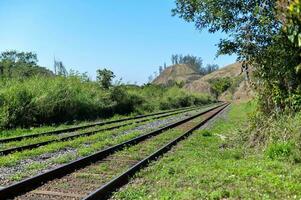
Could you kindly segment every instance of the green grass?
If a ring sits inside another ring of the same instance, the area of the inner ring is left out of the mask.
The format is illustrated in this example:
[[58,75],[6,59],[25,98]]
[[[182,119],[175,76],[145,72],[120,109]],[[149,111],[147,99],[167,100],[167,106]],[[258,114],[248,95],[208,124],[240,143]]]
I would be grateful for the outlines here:
[[0,81],[5,86],[0,88],[0,129],[4,129],[21,127],[31,127],[38,126],[42,124],[47,125],[62,123],[71,123],[75,120],[91,120],[99,118],[107,118],[117,114],[125,115],[133,113],[143,113],[182,107],[208,104],[214,100],[208,95],[198,94],[189,92],[176,86],[172,87],[164,87],[151,85],[137,86],[131,86],[125,85],[115,86],[109,89],[103,89],[95,82],[83,80],[81,77],[74,76],[68,77],[40,77],[39,76],[21,80],[13,79]]
[[[48,145],[38,148],[31,150],[27,150],[20,152],[13,153],[6,156],[1,156],[0,159],[0,167],[3,166],[11,166],[16,164],[23,159],[24,159],[40,155],[46,153],[56,152],[67,148],[74,148],[79,149],[80,152],[82,152],[81,149],[85,149],[89,148],[90,149],[89,153],[95,151],[99,148],[104,147],[105,144],[107,146],[113,143],[112,137],[114,134],[118,134],[120,132],[134,128],[136,125],[134,124],[132,125],[126,126],[121,128],[110,131],[104,131],[91,136],[81,137],[72,140],[61,142],[52,143]],[[86,147],[85,144],[89,144],[89,147]],[[128,134],[127,136],[132,136],[132,134]]]
[[[62,134],[51,134],[53,135],[48,135],[30,138],[24,139],[20,141],[15,141],[7,143],[5,143],[0,146],[0,150],[9,148],[22,146],[26,145],[33,144],[46,141],[62,138],[67,136],[66,134],[60,135]],[[81,129],[75,132],[70,132],[70,135],[79,134],[89,131],[95,131],[100,129],[109,128],[118,125],[127,124],[133,122],[131,123],[139,122],[136,120],[131,120],[124,122],[120,122],[112,124],[103,125],[99,126],[94,126],[89,128]],[[149,118],[144,118],[150,120],[153,118],[151,117],[147,117]],[[143,122],[140,124],[144,124],[148,122]]]
[[[241,133],[248,119],[248,112],[253,111],[256,105],[248,103],[249,104],[232,105],[231,109],[226,119],[219,119],[209,130],[210,134],[206,131],[197,131],[189,138],[182,142],[169,153],[164,156],[158,161],[151,164],[151,166],[141,171],[130,183],[118,192],[114,194],[114,198],[119,199],[301,199],[301,165],[277,159],[272,159],[262,151],[252,151],[240,145],[232,145],[234,136]],[[281,156],[286,155],[287,145],[283,145],[277,148]]]
[[[25,150],[20,152],[16,152],[5,156],[0,156],[0,167],[5,166],[12,166],[18,164],[19,161],[46,153],[50,153],[55,152],[69,148],[74,148],[78,150],[78,156],[84,156],[89,155],[96,151],[108,146],[116,144],[132,138],[142,134],[144,131],[137,131],[124,135],[119,135],[124,131],[132,129],[135,127],[140,126],[144,124],[149,123],[155,120],[151,116],[149,121],[139,123],[135,123],[116,129],[108,131],[102,131],[90,136],[82,136],[68,141],[56,142],[30,150]],[[49,138],[55,138],[58,136],[44,136],[37,138],[31,139],[27,139],[23,141],[8,143],[8,145],[4,145],[4,147],[8,147],[15,146],[16,144],[20,145],[29,144],[28,142],[33,143],[43,141]],[[163,119],[168,118],[171,116],[160,118]],[[193,113],[198,111],[190,111]],[[112,124],[107,126],[113,126]]]
[[73,127],[76,126],[84,125],[101,121],[106,121],[115,120],[123,118],[135,116],[135,115],[133,112],[132,114],[126,115],[121,115],[117,114],[109,118],[103,119],[105,118],[94,119],[96,120],[84,121],[74,121],[73,123],[63,124],[65,123],[59,124],[54,124],[50,126],[46,125],[44,125],[40,127],[23,128],[9,129],[0,131],[0,139],[5,138],[21,136],[29,135],[34,134],[38,134],[43,132],[56,130]]
[[[66,149],[70,147],[77,149],[75,153],[67,153],[62,155],[58,157],[53,158],[41,163],[35,162],[27,165],[26,169],[14,174],[9,179],[13,181],[19,180],[25,177],[31,176],[37,172],[37,170],[26,170],[29,168],[36,169],[36,165],[43,165],[38,170],[44,169],[54,164],[63,164],[71,161],[81,156],[86,156],[91,154],[97,151],[116,144],[120,143],[138,136],[145,132],[145,130],[137,131],[133,131],[125,135],[119,134],[121,131],[131,129],[136,125],[133,125],[125,127],[112,131],[108,131],[104,132],[88,137],[84,137],[76,139],[72,141],[68,141],[60,143],[52,144],[33,150],[15,153],[10,155],[1,157],[0,160],[0,167],[8,166],[12,166],[18,164],[21,160],[46,153],[57,152],[55,151]],[[174,136],[175,133],[173,133],[169,136]],[[195,113],[200,111],[191,111]],[[154,149],[153,145],[150,146]],[[165,136],[168,133],[164,133]]]
[[[85,187],[90,180],[93,180],[93,184],[100,185],[104,184],[107,181],[121,173],[135,163],[132,161],[138,161],[143,159],[147,155],[153,152],[157,149],[178,136],[184,133],[179,129],[175,128],[167,131],[163,133],[150,138],[136,145],[125,148],[108,157],[108,160],[93,164],[81,170],[76,171],[73,175],[69,176],[74,176],[78,179],[83,179],[78,181],[84,184],[82,190],[85,191]],[[67,187],[63,190],[69,190],[75,186],[71,183],[72,184],[67,183]],[[63,188],[59,185],[64,183],[64,180],[59,180],[56,184],[59,188]]]

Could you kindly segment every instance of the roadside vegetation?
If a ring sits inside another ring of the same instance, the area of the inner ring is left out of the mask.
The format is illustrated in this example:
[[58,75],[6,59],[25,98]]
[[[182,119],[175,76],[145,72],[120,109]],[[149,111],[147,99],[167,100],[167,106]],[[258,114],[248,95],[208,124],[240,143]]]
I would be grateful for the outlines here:
[[[17,181],[29,176],[37,173],[42,170],[53,168],[61,164],[66,163],[84,156],[90,155],[95,152],[120,143],[141,135],[152,130],[166,125],[166,123],[177,121],[185,116],[180,114],[179,115],[161,118],[165,123],[156,123],[152,125],[146,125],[154,121],[151,117],[149,121],[141,123],[136,123],[112,130],[99,132],[89,136],[75,138],[75,139],[67,141],[54,143],[31,150],[26,150],[21,152],[17,152],[4,156],[0,157],[0,171],[10,168],[10,173],[5,173],[7,177],[0,179],[0,184],[5,184],[12,181]],[[8,145],[19,145],[24,143],[28,144],[31,139],[10,143]],[[33,141],[45,140],[45,137],[32,139]],[[195,114],[201,110],[195,110],[188,113]],[[145,128],[135,129],[136,127],[145,125]],[[91,128],[90,130],[97,129],[95,128]],[[48,137],[55,137],[53,136],[45,136]],[[18,170],[11,170],[16,168]]]
[[[26,150],[19,152],[15,152],[0,158],[0,166],[11,166],[15,165],[18,161],[35,156],[41,155],[45,153],[51,153],[70,148],[81,148],[90,149],[89,154],[93,151],[93,152],[100,149],[97,144],[102,144],[107,143],[108,146],[114,142],[113,138],[126,137],[129,137],[125,135],[131,135],[131,132],[124,134],[123,132],[133,129],[138,126],[142,126],[143,124],[147,124],[155,120],[151,118],[149,120],[141,123],[134,123],[135,120],[133,120],[133,124],[128,125],[112,130],[100,131],[88,136],[81,136],[71,140],[51,143],[47,145],[34,149],[30,150]],[[3,145],[4,149],[11,147],[15,147],[25,145],[41,142],[53,139],[59,138],[62,136],[53,135],[48,136],[41,136],[41,137],[25,139],[20,141],[11,142]],[[98,126],[82,130],[76,132],[77,135],[83,132],[96,130],[100,128]],[[144,133],[148,130],[143,130],[139,131],[139,134]],[[198,111],[190,111],[190,113],[195,113]],[[165,117],[161,120],[171,118],[169,117]],[[173,121],[180,119],[174,119],[173,115],[172,117]],[[110,127],[114,125],[108,125],[105,127]],[[136,137],[137,132],[133,133]],[[175,115],[180,116],[181,114]]]
[[[301,155],[300,134],[301,91],[301,0],[243,1],[245,0],[234,1],[224,0],[202,1],[186,0],[188,1],[177,0],[175,7],[172,11],[173,15],[177,16],[188,22],[194,23],[197,29],[201,30],[205,29],[212,33],[222,31],[227,35],[218,44],[218,55],[229,54],[236,54],[239,61],[243,63],[242,71],[250,70],[252,67],[252,79],[248,80],[256,93],[256,110],[248,120],[248,128],[236,135],[233,140],[236,145],[245,145],[252,151],[256,151],[268,156],[271,159],[280,159],[294,163],[299,163]],[[217,95],[227,88],[231,87],[231,79],[221,79],[213,81],[213,88]]]
[[237,142],[237,137],[242,134],[246,134],[249,118],[256,110],[256,103],[250,102],[251,103],[233,104],[228,113],[220,118],[206,130],[195,131],[193,135],[175,147],[158,161],[136,175],[134,179],[126,186],[114,195],[113,199],[299,199],[301,195],[300,173],[301,165],[298,163],[290,161],[291,145],[282,143],[267,149],[264,153],[248,148],[242,143]]
[[[214,99],[206,95],[190,93],[176,86],[170,87],[165,87],[149,85],[137,86],[136,85],[112,84],[113,72],[106,69],[98,70],[97,81],[92,81],[84,74],[72,72],[66,75],[66,69],[62,69],[62,63],[56,71],[58,75],[50,74],[42,75],[30,69],[42,68],[37,66],[37,62],[36,55],[31,53],[19,53],[14,51],[12,52],[3,52],[0,58],[0,64],[2,71],[0,83],[2,86],[0,89],[0,128],[28,127],[55,123],[70,122],[74,120],[90,120],[98,118],[111,117],[116,114],[144,113],[167,109],[211,103]],[[32,74],[13,76],[13,72],[18,70],[23,64]],[[31,55],[23,58],[22,54]]]

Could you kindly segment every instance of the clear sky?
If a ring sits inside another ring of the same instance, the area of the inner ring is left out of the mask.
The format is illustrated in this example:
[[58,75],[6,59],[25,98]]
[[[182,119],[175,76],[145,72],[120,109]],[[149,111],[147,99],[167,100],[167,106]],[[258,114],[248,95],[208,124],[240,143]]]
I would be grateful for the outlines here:
[[118,77],[122,77],[124,82],[139,83],[147,82],[148,78],[154,71],[158,71],[158,66],[165,64],[170,64],[170,54],[192,54],[203,58],[204,64],[215,63],[224,66],[235,61],[235,56],[224,56],[214,59],[217,49],[216,45],[223,34],[210,34],[205,31],[200,32],[195,29],[193,24],[188,23],[181,19],[171,16],[171,10],[175,4],[173,0],[0,0],[0,51],[12,49],[20,51],[32,51],[38,54],[39,64],[52,69],[54,56],[63,62],[68,70],[72,68],[81,72],[87,72],[94,79],[96,69],[105,67],[111,69]]

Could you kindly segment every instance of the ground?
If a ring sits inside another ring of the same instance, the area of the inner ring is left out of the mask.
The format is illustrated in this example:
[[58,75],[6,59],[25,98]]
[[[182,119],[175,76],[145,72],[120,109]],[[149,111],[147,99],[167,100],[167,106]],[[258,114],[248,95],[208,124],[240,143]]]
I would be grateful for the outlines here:
[[190,137],[175,147],[171,151],[156,162],[154,162],[147,168],[138,173],[134,179],[126,186],[113,195],[113,199],[301,199],[301,165],[297,163],[274,159],[269,158],[263,151],[258,151],[239,145],[232,145],[229,139],[243,131],[248,119],[248,114],[254,110],[255,106],[253,103],[239,103],[231,106],[226,116],[219,119],[206,130],[201,130],[197,131]]

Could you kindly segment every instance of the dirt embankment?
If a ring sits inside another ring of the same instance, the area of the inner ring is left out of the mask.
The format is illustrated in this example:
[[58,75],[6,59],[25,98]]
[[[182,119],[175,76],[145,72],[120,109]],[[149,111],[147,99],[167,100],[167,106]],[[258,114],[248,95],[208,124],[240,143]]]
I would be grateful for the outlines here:
[[191,67],[182,64],[178,65],[174,65],[167,68],[152,82],[155,84],[161,84],[166,85],[171,82],[184,82],[184,88],[188,90],[193,92],[204,93],[208,94],[213,95],[211,81],[216,79],[223,78],[228,78],[231,80],[236,80],[234,85],[219,96],[219,100],[236,101],[246,101],[254,97],[254,93],[251,88],[250,84],[245,77],[245,73],[241,71],[241,63],[237,62],[236,63],[222,67],[222,68],[207,75],[203,76],[197,74]]
[[198,79],[202,77],[190,66],[185,64],[176,64],[178,65],[173,65],[169,67],[166,68],[159,76],[154,79],[152,83],[160,85],[160,84],[165,85],[170,84],[168,83],[174,82],[181,83],[179,82],[187,83]]

